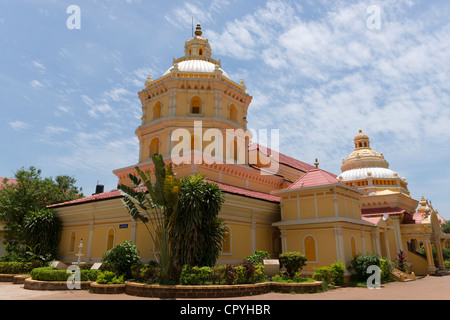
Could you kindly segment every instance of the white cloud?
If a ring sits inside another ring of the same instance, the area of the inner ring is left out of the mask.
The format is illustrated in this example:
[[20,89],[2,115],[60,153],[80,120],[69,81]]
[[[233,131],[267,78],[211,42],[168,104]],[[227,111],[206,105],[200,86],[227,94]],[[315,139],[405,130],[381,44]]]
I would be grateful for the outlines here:
[[13,121],[8,123],[11,128],[17,131],[20,131],[28,128],[29,126],[26,122],[20,121]]
[[34,88],[43,88],[45,85],[40,82],[41,81],[36,80],[32,80],[30,83],[30,85]]
[[40,72],[44,72],[46,71],[46,67],[41,63],[37,61],[32,61],[32,65],[36,70]]

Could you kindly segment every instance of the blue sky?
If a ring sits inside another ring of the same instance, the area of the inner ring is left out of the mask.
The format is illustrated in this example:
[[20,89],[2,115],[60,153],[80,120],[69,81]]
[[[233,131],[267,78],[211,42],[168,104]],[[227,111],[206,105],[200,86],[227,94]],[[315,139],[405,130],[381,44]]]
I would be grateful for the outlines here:
[[[280,129],[280,152],[310,163],[317,157],[321,168],[339,175],[342,159],[353,151],[353,138],[360,128],[370,136],[373,149],[384,154],[392,169],[407,179],[412,196],[418,200],[422,195],[429,199],[442,216],[450,220],[449,180],[450,134],[450,9],[449,1],[381,0],[377,1],[273,0],[151,1],[138,0],[80,1],[43,0],[1,0],[0,5],[0,140],[1,149],[0,176],[11,177],[21,167],[35,166],[42,169],[44,177],[67,174],[75,177],[86,196],[94,192],[98,180],[108,190],[115,189],[117,181],[112,170],[137,163],[138,145],[134,132],[140,123],[141,107],[137,92],[141,90],[148,75],[158,78],[171,66],[173,57],[183,56],[184,42],[191,37],[191,20],[202,23],[203,34],[211,43],[214,58],[220,58],[224,70],[237,82],[243,78],[253,100],[249,108],[248,127],[255,129]],[[81,29],[69,30],[66,24],[69,5],[78,5],[81,10]],[[371,4],[380,8],[380,29],[369,28],[366,23],[372,15],[366,11]]]

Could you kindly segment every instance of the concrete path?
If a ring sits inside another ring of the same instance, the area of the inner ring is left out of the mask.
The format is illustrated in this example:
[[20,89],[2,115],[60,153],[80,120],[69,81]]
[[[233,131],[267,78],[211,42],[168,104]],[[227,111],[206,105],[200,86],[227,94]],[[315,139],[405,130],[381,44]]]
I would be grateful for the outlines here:
[[[220,299],[221,300],[450,300],[450,276],[438,277],[429,276],[409,282],[395,282],[382,285],[381,289],[370,289],[362,287],[344,287],[331,290],[323,293],[309,294],[289,294],[271,293],[248,297]],[[144,298],[130,296],[125,294],[113,295],[105,295],[89,293],[88,291],[37,291],[24,289],[23,285],[7,283],[0,283],[0,300],[158,300],[160,299]]]

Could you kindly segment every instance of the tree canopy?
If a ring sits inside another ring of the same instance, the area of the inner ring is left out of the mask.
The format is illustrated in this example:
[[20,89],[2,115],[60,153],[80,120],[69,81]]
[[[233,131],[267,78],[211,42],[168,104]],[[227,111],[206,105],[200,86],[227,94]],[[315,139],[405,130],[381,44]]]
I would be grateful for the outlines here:
[[76,179],[72,177],[64,175],[59,175],[54,178],[42,177],[41,170],[34,167],[27,168],[29,169],[21,168],[15,173],[13,183],[8,183],[8,179],[4,179],[2,187],[0,189],[0,221],[5,224],[5,243],[26,244],[26,230],[25,225],[27,217],[33,212],[38,212],[50,205],[73,200],[84,197],[81,188],[75,187]]

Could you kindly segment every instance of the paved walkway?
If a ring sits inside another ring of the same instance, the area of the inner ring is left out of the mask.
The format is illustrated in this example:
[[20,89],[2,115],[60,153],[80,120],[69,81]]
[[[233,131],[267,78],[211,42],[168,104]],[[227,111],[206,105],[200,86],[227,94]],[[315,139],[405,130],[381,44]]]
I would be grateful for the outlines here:
[[[271,293],[248,297],[221,299],[219,300],[450,300],[450,276],[438,277],[429,276],[409,282],[395,282],[382,285],[381,289],[370,289],[363,287],[344,287],[331,290],[323,293],[309,294],[291,294]],[[9,283],[0,283],[0,300],[158,300],[160,299],[144,298],[130,296],[125,294],[113,295],[108,295],[94,294],[84,290],[76,291],[41,291],[27,290],[21,285]]]

